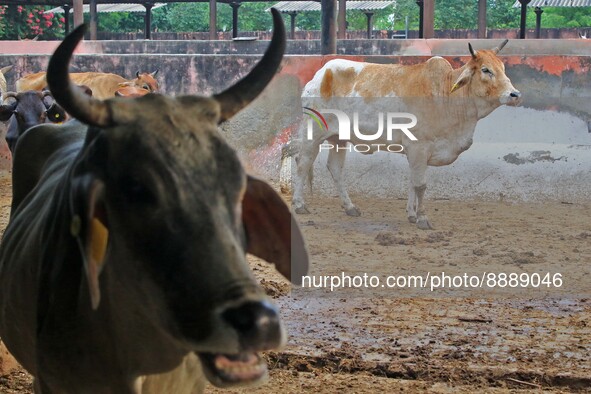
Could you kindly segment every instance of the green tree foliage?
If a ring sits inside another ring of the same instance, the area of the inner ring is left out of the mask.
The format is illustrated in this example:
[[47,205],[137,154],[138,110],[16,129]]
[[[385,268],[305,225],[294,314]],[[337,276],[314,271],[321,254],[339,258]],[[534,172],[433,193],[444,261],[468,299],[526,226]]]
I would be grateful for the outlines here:
[[487,0],[487,24],[489,28],[502,29],[519,27],[520,21],[520,8],[513,8],[514,0]]
[[[0,10],[0,39],[32,38],[39,34],[41,39],[59,38],[63,36],[63,14],[56,14],[50,18],[42,13],[45,8],[28,6],[2,6]],[[170,3],[166,6],[153,10],[152,26],[155,31],[167,31],[184,32],[209,30],[209,3]],[[477,25],[478,0],[435,0],[435,29],[475,29]],[[373,18],[373,28],[380,30],[405,30],[405,17],[408,17],[410,30],[418,30],[419,8],[414,0],[398,0],[395,4],[385,9],[376,11]],[[591,27],[591,7],[569,8],[543,7],[542,26],[549,28],[571,27],[576,28]],[[272,26],[271,16],[265,10],[272,6],[275,2],[256,3],[248,2],[241,5],[239,9],[239,31],[269,31]],[[513,8],[514,0],[487,0],[487,25],[489,29],[519,28],[520,8]],[[99,31],[140,32],[144,27],[144,13],[104,13],[99,15]],[[299,30],[320,30],[320,12],[304,12],[297,15],[296,26]],[[232,27],[232,9],[227,3],[217,3],[217,31],[229,31]],[[365,30],[367,21],[365,14],[361,11],[349,10],[347,14],[348,30]],[[535,14],[532,8],[528,8],[527,25],[529,29],[535,27]],[[290,25],[290,15],[283,15],[288,29]]]
[[477,27],[477,16],[478,2],[474,0],[437,0],[435,8],[435,29],[473,29]]

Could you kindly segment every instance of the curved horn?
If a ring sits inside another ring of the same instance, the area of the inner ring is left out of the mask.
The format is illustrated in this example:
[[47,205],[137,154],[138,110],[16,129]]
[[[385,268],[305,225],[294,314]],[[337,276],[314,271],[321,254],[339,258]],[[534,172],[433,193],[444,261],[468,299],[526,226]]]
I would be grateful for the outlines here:
[[73,84],[69,77],[68,66],[74,50],[79,42],[81,41],[86,30],[86,25],[80,25],[68,35],[58,47],[52,56],[49,63],[46,76],[49,88],[56,102],[61,105],[63,109],[83,123],[100,127],[106,127],[113,126],[114,122],[109,105],[105,102],[93,98],[83,93],[83,91]]
[[500,52],[504,47],[507,44],[508,40],[509,39],[505,39],[501,44],[493,49],[493,52],[496,53]]
[[235,114],[245,107],[261,93],[274,76],[280,65],[285,49],[285,30],[282,17],[276,9],[272,8],[271,11],[273,18],[273,36],[270,44],[260,62],[252,69],[250,73],[231,87],[220,93],[213,96],[220,104],[221,108],[221,112],[220,123],[231,118]]
[[137,71],[136,74],[136,78],[140,78],[140,71]]
[[2,101],[4,101],[9,98],[13,98],[17,100],[18,100],[17,93],[15,92],[6,92],[1,95],[2,99]]
[[477,55],[477,52],[475,51],[474,50],[471,44],[472,43],[468,43],[470,53],[473,59],[476,59]]
[[151,72],[151,76],[154,77],[158,74],[159,70],[160,69],[156,69],[152,74]]

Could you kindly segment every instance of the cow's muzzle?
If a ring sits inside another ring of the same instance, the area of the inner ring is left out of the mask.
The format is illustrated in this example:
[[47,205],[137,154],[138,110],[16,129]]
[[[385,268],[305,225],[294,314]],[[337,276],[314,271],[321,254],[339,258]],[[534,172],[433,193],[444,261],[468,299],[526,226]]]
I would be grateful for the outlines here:
[[266,301],[244,301],[246,302],[228,308],[221,313],[222,318],[236,333],[239,339],[241,352],[233,354],[198,353],[203,366],[205,374],[209,381],[216,386],[225,387],[257,383],[265,379],[268,374],[267,365],[257,352],[279,348],[283,345],[285,338],[284,331],[276,308],[270,303]]
[[517,105],[521,104],[522,100],[522,96],[521,92],[517,90],[514,90],[509,93],[507,98],[507,102],[503,103],[503,104],[516,106]]

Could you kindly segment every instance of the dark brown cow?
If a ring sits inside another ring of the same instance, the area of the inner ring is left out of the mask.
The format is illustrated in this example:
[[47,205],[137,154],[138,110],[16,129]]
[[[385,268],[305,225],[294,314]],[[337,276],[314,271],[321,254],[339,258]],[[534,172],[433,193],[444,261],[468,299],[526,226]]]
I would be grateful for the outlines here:
[[174,98],[153,94],[133,99],[114,98],[101,102],[73,87],[67,72],[69,60],[85,29],[80,26],[66,38],[49,61],[48,82],[56,100],[77,119],[62,126],[44,125],[28,130],[17,147],[13,181],[16,197],[0,251],[0,336],[19,362],[35,377],[36,391],[43,393],[193,393],[202,388],[206,379],[220,387],[260,382],[268,373],[259,352],[281,346],[286,338],[277,310],[253,277],[245,258],[247,251],[274,264],[281,273],[297,283],[307,271],[307,256],[300,232],[283,200],[269,185],[246,174],[237,155],[220,134],[217,126],[249,104],[267,85],[279,67],[286,41],[281,15],[273,9],[274,37],[262,60],[242,81],[213,97],[185,96]]
[[28,91],[19,93],[9,92],[3,95],[3,103],[0,107],[0,121],[9,121],[6,137],[10,151],[14,152],[16,144],[21,135],[28,129],[36,125],[46,123],[62,123],[66,118],[66,113],[53,99],[49,91]]

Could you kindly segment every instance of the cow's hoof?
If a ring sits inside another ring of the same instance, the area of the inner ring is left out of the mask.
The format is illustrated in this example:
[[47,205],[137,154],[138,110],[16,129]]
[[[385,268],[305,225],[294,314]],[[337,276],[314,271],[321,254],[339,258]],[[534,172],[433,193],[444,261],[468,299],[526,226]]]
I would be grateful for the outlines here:
[[432,230],[433,228],[427,217],[419,217],[417,223],[417,227],[422,230]]
[[310,214],[310,212],[306,207],[306,206],[295,207],[295,213],[298,214]]
[[415,222],[416,224],[417,220],[416,216],[408,216],[408,220],[409,222],[414,224]]
[[361,212],[360,211],[357,207],[353,206],[353,207],[346,209],[345,210],[345,211],[348,216],[357,217],[361,216]]

